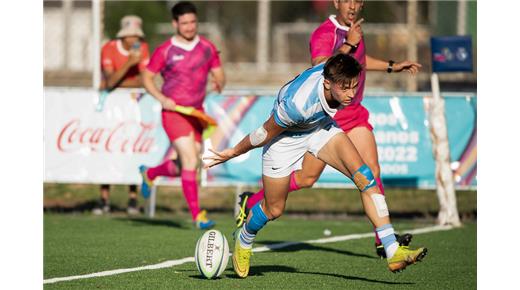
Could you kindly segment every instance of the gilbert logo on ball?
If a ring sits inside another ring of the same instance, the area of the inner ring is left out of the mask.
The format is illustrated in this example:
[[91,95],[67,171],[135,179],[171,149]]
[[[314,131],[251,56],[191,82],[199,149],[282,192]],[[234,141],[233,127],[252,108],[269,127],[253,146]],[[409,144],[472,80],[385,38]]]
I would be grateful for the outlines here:
[[219,277],[224,271],[227,265],[229,257],[229,247],[226,238],[220,231],[212,229],[212,230],[207,231],[201,236],[197,242],[195,250],[195,263],[200,274],[209,279]]

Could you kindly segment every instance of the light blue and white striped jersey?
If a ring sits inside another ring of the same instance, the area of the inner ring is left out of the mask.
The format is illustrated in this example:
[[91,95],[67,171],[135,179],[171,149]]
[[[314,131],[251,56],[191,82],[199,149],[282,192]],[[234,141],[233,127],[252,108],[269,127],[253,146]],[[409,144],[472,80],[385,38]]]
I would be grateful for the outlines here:
[[284,128],[289,132],[293,132],[306,133],[333,123],[333,118],[337,111],[337,109],[330,108],[325,99],[323,87],[324,78],[323,74],[324,62],[306,70],[301,74],[281,88],[279,92],[272,111],[275,120],[278,125]]

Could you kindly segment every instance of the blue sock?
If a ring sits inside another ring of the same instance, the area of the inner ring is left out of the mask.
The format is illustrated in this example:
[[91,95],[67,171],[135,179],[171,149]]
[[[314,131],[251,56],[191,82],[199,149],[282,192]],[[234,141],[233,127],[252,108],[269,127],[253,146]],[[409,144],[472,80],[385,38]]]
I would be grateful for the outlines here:
[[252,216],[249,222],[246,223],[246,227],[245,227],[249,233],[254,234],[255,234],[268,222],[268,218],[263,211],[261,207],[261,202],[259,202],[251,209],[252,211]]
[[257,232],[268,222],[268,219],[261,207],[261,203],[259,201],[252,209],[252,215],[250,221],[245,223],[240,231],[239,238],[240,244],[245,248],[251,248],[253,241],[256,236]]
[[380,227],[376,228],[376,232],[384,247],[386,254],[387,258],[392,258],[399,245],[396,240],[395,233],[392,224],[387,224]]

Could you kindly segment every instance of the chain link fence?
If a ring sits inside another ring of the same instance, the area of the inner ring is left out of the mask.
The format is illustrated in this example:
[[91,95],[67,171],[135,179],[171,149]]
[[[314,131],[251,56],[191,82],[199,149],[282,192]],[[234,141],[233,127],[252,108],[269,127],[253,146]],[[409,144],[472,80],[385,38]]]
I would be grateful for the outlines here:
[[[228,79],[228,87],[261,86],[278,87],[310,65],[309,38],[313,30],[331,14],[335,12],[331,1],[262,1],[194,1],[199,10],[200,33],[214,42],[220,51]],[[430,54],[429,39],[432,34],[455,34],[457,27],[456,1],[413,1],[365,1],[363,15],[365,21],[363,28],[368,54],[376,58],[402,60],[412,57],[423,65],[422,73],[412,80],[405,74],[399,74],[389,77],[383,73],[370,73],[367,83],[368,90],[429,90]],[[91,86],[94,66],[94,53],[100,54],[93,44],[93,28],[92,1],[64,0],[44,0],[44,84],[50,86]],[[102,43],[114,37],[119,27],[119,21],[125,14],[136,14],[142,18],[147,41],[152,49],[172,35],[170,9],[177,1],[101,1]],[[476,73],[470,74],[452,74],[440,80],[456,83],[453,88],[476,90]],[[476,12],[476,3],[470,2],[464,8],[468,10],[467,33],[474,34],[474,47],[476,47]],[[261,36],[258,27],[268,27],[266,37]],[[268,23],[260,23],[262,16]],[[414,50],[410,55],[410,42]],[[408,23],[411,15],[414,23]]]

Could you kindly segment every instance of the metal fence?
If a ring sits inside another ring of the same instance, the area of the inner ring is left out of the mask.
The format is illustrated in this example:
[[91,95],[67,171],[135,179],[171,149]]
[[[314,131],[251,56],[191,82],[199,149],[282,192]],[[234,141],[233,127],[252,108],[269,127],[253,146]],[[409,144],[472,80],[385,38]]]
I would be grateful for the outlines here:
[[[195,1],[199,8],[200,32],[217,44],[231,86],[250,86],[253,78],[255,86],[278,87],[310,64],[308,43],[311,32],[335,10],[330,2],[320,14],[307,2],[261,0],[257,1]],[[473,11],[473,2],[459,1],[411,1],[365,1],[368,9],[389,8],[388,18],[367,14],[363,28],[369,54],[377,58],[398,60],[407,59],[418,60],[423,66],[423,73],[416,78],[409,78],[405,73],[389,77],[381,73],[371,73],[366,86],[373,90],[429,90],[429,79],[430,63],[429,36],[440,33],[463,34],[476,33],[476,25],[466,20],[469,16],[465,11]],[[44,79],[45,85],[72,86],[92,86],[98,66],[99,49],[103,43],[113,36],[115,17],[125,12],[139,14],[130,8],[138,1],[122,2],[115,14],[113,1],[45,0],[44,5]],[[162,17],[144,20],[144,24],[148,29],[147,39],[153,48],[173,33],[169,18],[169,9],[176,1],[150,1],[140,5],[159,5]],[[469,84],[476,87],[476,72],[472,75],[453,74],[440,80]],[[294,8],[294,15],[284,15],[287,7]],[[443,14],[455,13],[452,20],[442,18]],[[99,14],[92,12],[97,6]],[[451,22],[450,26],[446,29],[446,22]],[[97,27],[99,34],[94,33]]]

